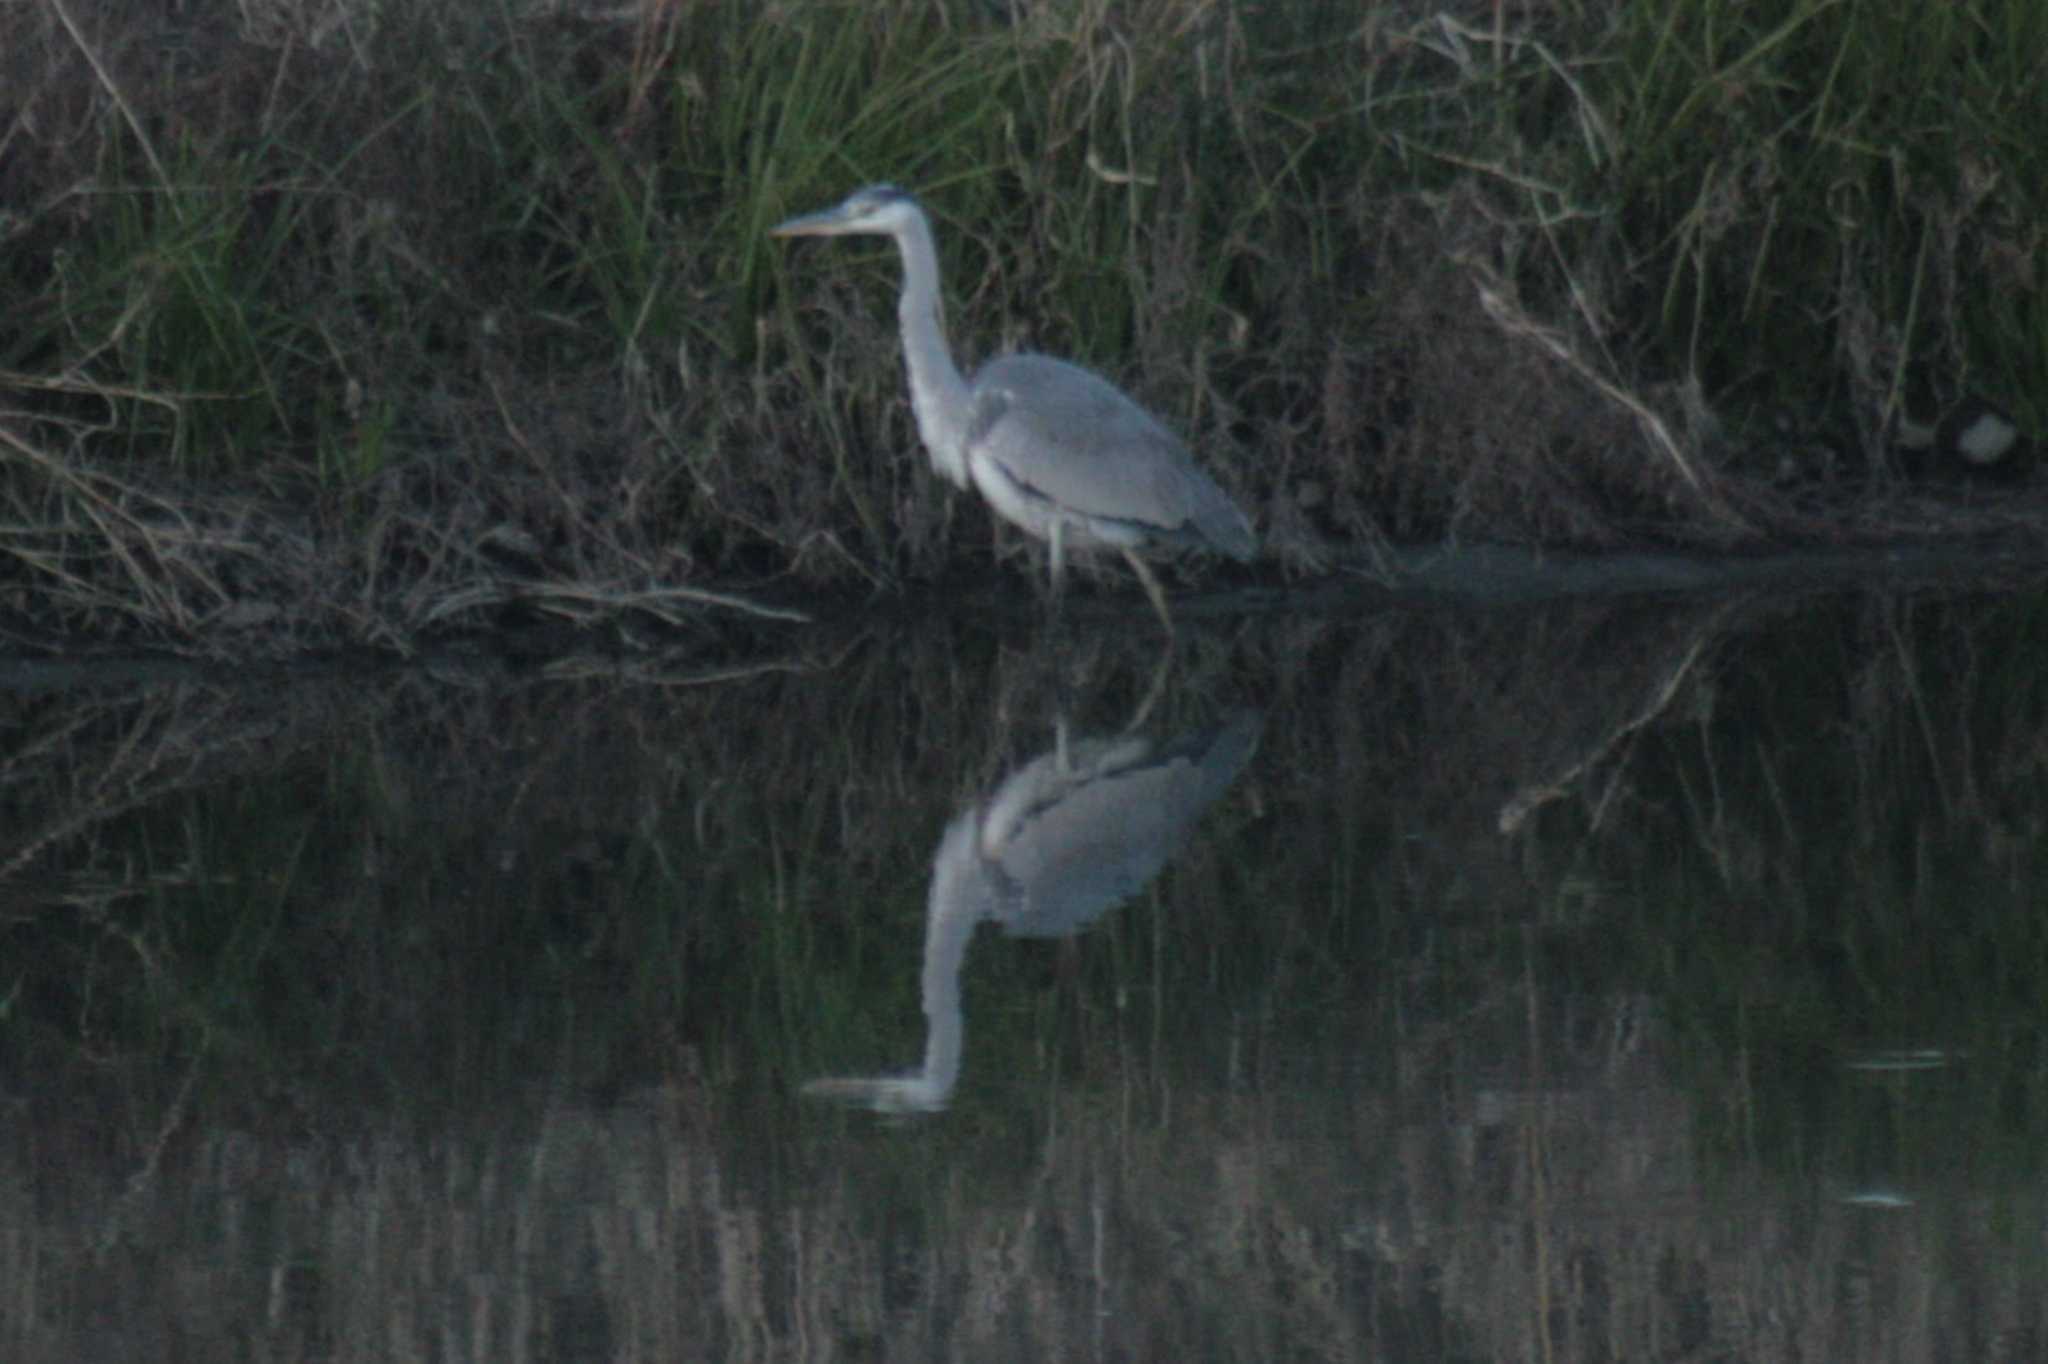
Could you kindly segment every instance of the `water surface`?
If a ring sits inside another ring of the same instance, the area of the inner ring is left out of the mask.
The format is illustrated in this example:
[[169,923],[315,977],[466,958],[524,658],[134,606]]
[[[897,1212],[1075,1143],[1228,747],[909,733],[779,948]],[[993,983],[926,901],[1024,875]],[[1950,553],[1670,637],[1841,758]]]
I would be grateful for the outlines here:
[[1050,631],[945,620],[766,645],[751,668],[571,659],[533,675],[450,668],[250,682],[168,674],[9,695],[0,1001],[0,1356],[10,1358],[576,1359],[2033,1359],[2048,1353],[2043,829],[2048,810],[2047,596],[1936,593],[1618,597],[1480,609],[1439,602],[1280,620],[1192,620],[1166,666],[1143,608]]

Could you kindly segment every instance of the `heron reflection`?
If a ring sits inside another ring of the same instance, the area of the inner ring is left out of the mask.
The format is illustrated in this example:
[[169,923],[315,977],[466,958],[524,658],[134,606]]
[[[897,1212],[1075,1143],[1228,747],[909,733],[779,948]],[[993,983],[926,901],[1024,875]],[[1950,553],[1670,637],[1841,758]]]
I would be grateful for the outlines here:
[[913,1071],[885,1076],[820,1078],[804,1085],[803,1093],[893,1113],[932,1113],[945,1107],[959,1078],[964,1039],[959,977],[968,945],[978,924],[992,919],[1011,936],[1058,937],[1076,934],[1149,883],[1186,842],[1198,817],[1236,780],[1256,748],[1264,717],[1244,710],[1221,722],[1160,744],[1139,736],[1065,742],[1023,766],[948,824],[935,855],[928,901],[921,993],[928,1030],[923,1064]]

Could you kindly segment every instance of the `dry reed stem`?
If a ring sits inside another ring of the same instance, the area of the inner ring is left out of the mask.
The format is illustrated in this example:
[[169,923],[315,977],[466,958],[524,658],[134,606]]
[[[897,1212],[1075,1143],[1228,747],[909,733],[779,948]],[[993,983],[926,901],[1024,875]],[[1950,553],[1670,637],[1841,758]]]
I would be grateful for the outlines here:
[[1579,353],[1558,329],[1539,323],[1509,297],[1500,280],[1478,264],[1466,263],[1483,310],[1505,334],[1531,342],[1567,367],[1600,394],[1629,412],[1653,447],[1663,455],[1709,511],[1730,527],[1751,534],[1757,529],[1729,503],[1698,468],[1658,413],[1603,372],[1603,367]]
[[[97,80],[115,104],[139,145],[160,186],[169,189],[171,181],[144,125],[96,51],[87,40],[63,0],[45,0],[94,72]],[[183,210],[175,195],[169,197],[172,210],[182,220]]]
[[[50,848],[135,811],[148,808],[174,792],[195,785],[212,755],[231,750],[235,742],[218,734],[215,713],[173,703],[149,704],[130,721],[127,731],[112,745],[81,743],[76,750],[61,741],[82,735],[103,721],[111,708],[99,705],[83,708],[79,718],[59,734],[26,750],[35,760],[8,764],[3,777],[7,786],[21,786],[40,773],[50,778],[51,791],[44,799],[56,812],[44,825],[20,837],[14,850],[0,866],[0,885],[15,877]],[[251,732],[267,734],[276,727],[267,717],[248,721]]]
[[[179,592],[178,578],[186,578],[219,603],[230,598],[214,575],[179,550],[182,545],[199,544],[214,550],[224,547],[197,532],[183,508],[102,471],[78,469],[0,425],[0,444],[15,452],[20,461],[69,493],[64,507],[90,522],[90,539],[122,565],[124,583],[135,599],[123,601],[102,587],[91,589],[89,595],[145,622],[164,625],[187,635],[193,630],[195,613]],[[26,516],[24,525],[12,529],[22,540],[0,545],[19,561],[77,589],[84,581],[22,542],[34,537],[65,536],[85,529],[73,523],[39,524],[39,518]],[[166,526],[154,526],[128,507],[138,503],[164,518]]]
[[[1615,751],[1617,747],[1667,711],[1710,644],[1718,642],[1730,617],[1748,606],[1747,600],[1729,603],[1701,622],[1676,660],[1666,667],[1648,686],[1643,704],[1613,725],[1555,776],[1521,789],[1502,806],[1497,821],[1498,831],[1505,836],[1518,832],[1530,814],[1543,805],[1565,796],[1567,788]],[[1609,798],[1603,796],[1595,808],[1590,823],[1595,830],[1602,825]]]
[[803,624],[811,623],[814,618],[804,611],[760,603],[735,593],[687,587],[644,589],[610,587],[592,582],[537,580],[470,584],[441,596],[420,614],[420,624],[438,624],[468,612],[516,604],[534,606],[583,626],[629,612],[649,615],[669,626],[682,627],[691,623],[691,618],[675,609],[679,604],[710,605],[764,619]]
[[586,655],[569,655],[551,661],[540,669],[540,675],[551,682],[597,679],[618,683],[664,687],[704,687],[777,675],[790,675],[830,670],[830,665],[815,665],[799,660],[772,660],[713,667],[679,667],[662,659],[626,660]]

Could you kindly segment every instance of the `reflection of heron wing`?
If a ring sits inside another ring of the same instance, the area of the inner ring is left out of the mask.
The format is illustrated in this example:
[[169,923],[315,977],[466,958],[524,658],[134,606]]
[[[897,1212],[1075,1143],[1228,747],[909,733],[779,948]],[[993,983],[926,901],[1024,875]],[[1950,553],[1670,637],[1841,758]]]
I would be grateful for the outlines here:
[[1155,749],[1151,742],[1140,737],[1112,741],[1084,739],[1039,757],[1009,775],[982,803],[978,835],[980,855],[997,860],[1045,815],[1079,789],[1109,773],[1142,765]]
[[1254,752],[1263,717],[1247,710],[1219,725],[1181,737],[1156,749],[1138,740],[1075,745],[1063,772],[1050,754],[1021,770],[989,800],[981,834],[982,849],[1008,887],[999,915],[1008,933],[1019,936],[1059,936],[1077,932],[1148,883],[1183,845],[1196,820],[1230,785]]

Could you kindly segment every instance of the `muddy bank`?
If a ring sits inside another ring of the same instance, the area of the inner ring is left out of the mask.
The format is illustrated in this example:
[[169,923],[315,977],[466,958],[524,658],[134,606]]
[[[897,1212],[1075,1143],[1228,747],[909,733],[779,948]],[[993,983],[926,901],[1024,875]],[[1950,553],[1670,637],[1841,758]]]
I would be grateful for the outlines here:
[[[675,685],[718,684],[751,673],[816,669],[864,641],[913,621],[946,619],[1030,646],[1059,632],[1032,563],[952,587],[893,595],[792,597],[786,592],[646,596],[666,606],[641,614],[625,599],[556,586],[527,595],[517,584],[498,584],[491,595],[505,604],[496,623],[424,636],[404,647],[314,646],[269,622],[202,633],[193,639],[155,644],[19,633],[0,657],[0,689],[24,694],[202,679],[234,684],[267,678],[377,676],[397,668],[467,687],[521,676],[600,677]],[[1657,596],[1785,600],[1827,591],[1971,593],[2039,590],[2048,581],[2048,540],[1938,543],[1714,556],[1643,552],[1592,555],[1484,545],[1389,548],[1313,578],[1260,582],[1252,572],[1177,592],[1173,609],[1185,628],[1202,634],[1290,614],[1338,620],[1436,603],[1481,611],[1515,605]],[[1074,591],[1061,614],[1078,631],[1122,628],[1167,647],[1142,593],[1132,583],[1113,580]],[[543,619],[549,592],[577,603],[577,618]]]

